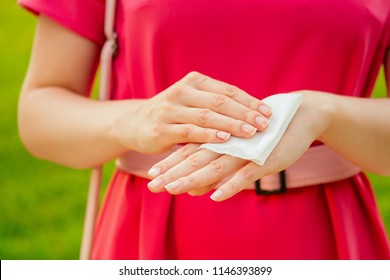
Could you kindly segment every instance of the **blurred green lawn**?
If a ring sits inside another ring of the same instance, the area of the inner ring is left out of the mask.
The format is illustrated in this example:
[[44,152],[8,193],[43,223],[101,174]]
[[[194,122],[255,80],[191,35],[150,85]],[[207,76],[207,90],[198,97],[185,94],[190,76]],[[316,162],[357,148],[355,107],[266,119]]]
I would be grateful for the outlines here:
[[[18,7],[15,0],[5,0],[0,11],[0,191],[1,195],[0,206],[0,259],[78,259],[87,190],[89,171],[76,171],[38,160],[29,155],[22,146],[18,137],[16,121],[17,98],[27,66],[35,24],[35,18]],[[370,175],[378,198],[378,202],[387,227],[387,232],[390,237],[390,178]],[[382,74],[375,90],[375,96],[384,96],[386,92]],[[105,171],[105,181],[108,181],[113,166],[111,163]]]

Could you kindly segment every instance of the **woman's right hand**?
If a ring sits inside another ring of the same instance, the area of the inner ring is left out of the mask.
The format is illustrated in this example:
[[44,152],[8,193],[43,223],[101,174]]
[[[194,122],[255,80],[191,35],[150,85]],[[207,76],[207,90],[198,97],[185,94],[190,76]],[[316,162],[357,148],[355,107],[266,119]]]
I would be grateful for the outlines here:
[[222,142],[230,135],[223,132],[239,136],[246,137],[254,133],[255,128],[247,127],[253,131],[248,133],[242,130],[244,122],[262,131],[263,125],[256,125],[255,117],[264,122],[264,118],[258,107],[265,104],[234,87],[197,73],[190,73],[184,78],[151,99],[138,99],[111,101],[95,101],[88,98],[96,67],[100,49],[94,42],[70,30],[48,17],[41,15],[38,22],[30,64],[19,100],[18,115],[19,133],[26,148],[35,156],[74,168],[87,168],[94,167],[118,157],[127,151],[134,150],[145,153],[158,153],[168,149],[178,143],[193,142]]
[[265,103],[253,97],[236,87],[196,72],[191,72],[182,79],[157,95],[150,99],[140,102],[137,110],[132,111],[132,115],[122,116],[121,128],[123,145],[133,150],[144,153],[158,153],[169,149],[179,143],[203,143],[207,142],[214,143],[224,142],[232,135],[240,137],[251,137],[257,130],[262,131],[268,126],[268,118],[271,114],[271,109]]

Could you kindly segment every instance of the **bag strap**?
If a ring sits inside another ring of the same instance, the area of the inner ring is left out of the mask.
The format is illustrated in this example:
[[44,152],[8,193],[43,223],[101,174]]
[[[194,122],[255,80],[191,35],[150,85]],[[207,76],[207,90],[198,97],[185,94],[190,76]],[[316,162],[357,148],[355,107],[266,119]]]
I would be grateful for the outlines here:
[[[117,51],[117,35],[114,30],[115,18],[116,0],[106,0],[105,7],[104,32],[106,37],[106,41],[102,49],[100,59],[100,77],[99,100],[108,100],[110,95],[112,59]],[[83,233],[80,254],[80,259],[85,260],[90,259],[93,242],[94,231],[99,208],[99,200],[102,181],[102,176],[103,166],[98,166],[92,170],[89,186]]]

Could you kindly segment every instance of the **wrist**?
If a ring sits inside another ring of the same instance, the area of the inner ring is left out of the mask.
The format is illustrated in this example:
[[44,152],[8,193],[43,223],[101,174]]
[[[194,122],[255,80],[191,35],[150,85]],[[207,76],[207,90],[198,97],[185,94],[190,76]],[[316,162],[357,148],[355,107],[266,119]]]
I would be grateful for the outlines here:
[[321,120],[321,125],[320,129],[318,133],[317,139],[325,144],[326,144],[328,138],[330,137],[332,128],[336,118],[337,114],[337,105],[336,98],[337,100],[337,95],[329,93],[321,92],[316,92],[317,96],[317,104],[316,108],[319,116]]
[[125,100],[121,101],[114,101],[113,104],[114,108],[113,112],[113,116],[111,119],[109,127],[109,136],[115,144],[117,146],[124,152],[131,150],[137,150],[137,121],[135,117],[136,113],[140,106],[142,101],[140,100]]
[[325,143],[327,138],[329,137],[332,125],[334,122],[336,117],[337,105],[336,101],[337,95],[329,93],[317,91],[313,91],[306,90],[298,93],[304,94],[304,98],[303,102],[301,106],[303,110],[312,111],[309,115],[312,116],[312,120],[308,120],[307,124],[311,126],[311,130],[313,134],[313,138]]

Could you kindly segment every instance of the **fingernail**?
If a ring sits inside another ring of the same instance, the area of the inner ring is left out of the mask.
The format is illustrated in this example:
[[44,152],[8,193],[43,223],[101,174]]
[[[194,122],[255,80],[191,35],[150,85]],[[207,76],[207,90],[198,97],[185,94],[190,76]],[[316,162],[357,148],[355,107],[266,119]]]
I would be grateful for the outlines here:
[[248,124],[243,124],[242,126],[242,130],[246,133],[250,135],[253,135],[257,130],[256,128]]
[[175,190],[179,187],[181,186],[181,182],[177,181],[175,181],[165,186],[166,189],[170,191],[174,191]]
[[259,112],[266,116],[267,116],[271,115],[272,111],[271,108],[265,105],[260,105],[258,108]]
[[267,127],[269,123],[269,120],[263,117],[257,116],[255,119],[256,124],[263,129]]
[[218,131],[216,134],[217,138],[221,139],[222,140],[227,140],[231,135],[232,134],[222,131]]
[[148,186],[155,189],[159,188],[161,186],[162,182],[161,178],[155,178],[155,179],[150,182],[149,182]]
[[215,191],[210,197],[211,199],[215,201],[219,201],[222,197],[223,195],[223,191],[219,189]]
[[160,175],[161,171],[161,168],[159,167],[152,167],[148,172],[149,175],[154,178],[154,177],[158,177],[156,176]]

